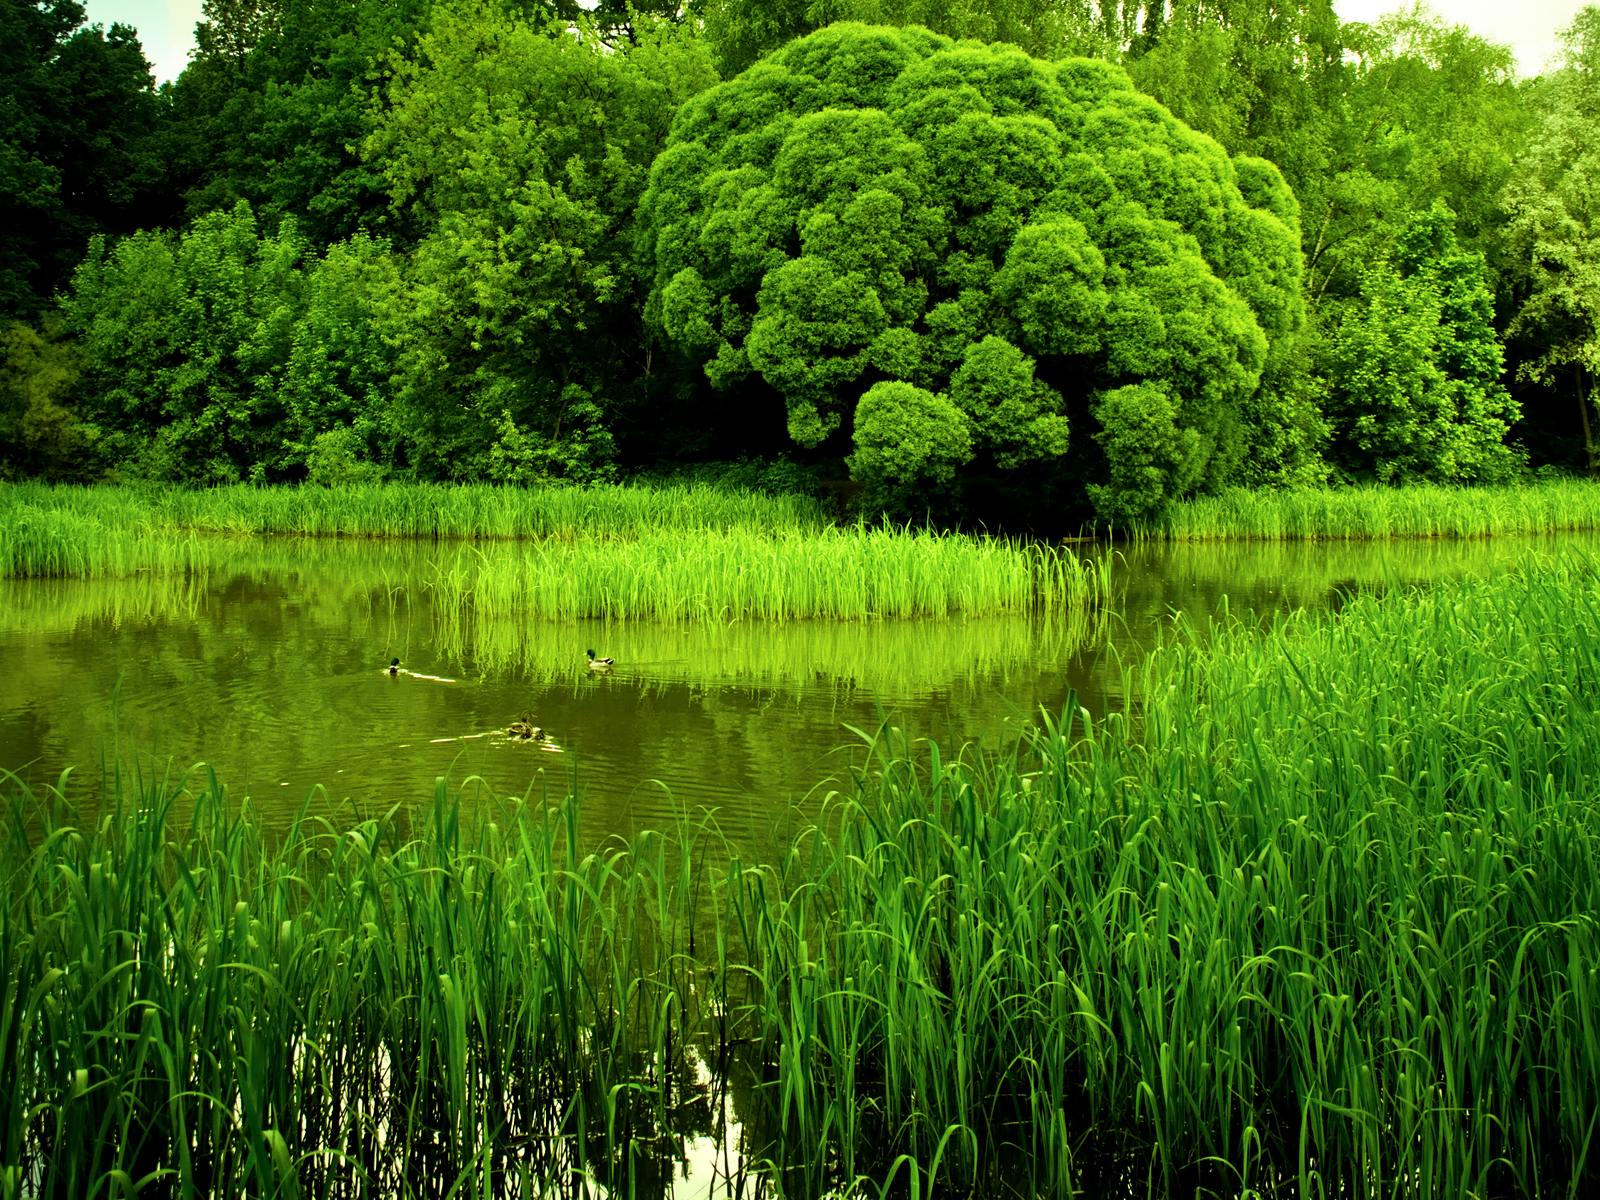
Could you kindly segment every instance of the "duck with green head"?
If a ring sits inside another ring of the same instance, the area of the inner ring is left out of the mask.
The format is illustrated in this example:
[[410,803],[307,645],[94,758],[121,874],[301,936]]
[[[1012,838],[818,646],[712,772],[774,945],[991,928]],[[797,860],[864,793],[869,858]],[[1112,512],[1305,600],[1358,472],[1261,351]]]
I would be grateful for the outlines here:
[[595,652],[592,648],[587,650],[589,669],[598,671],[610,669],[614,664],[614,659],[610,657],[597,657]]
[[387,668],[387,673],[392,676],[399,674],[400,661],[397,657],[393,657]]

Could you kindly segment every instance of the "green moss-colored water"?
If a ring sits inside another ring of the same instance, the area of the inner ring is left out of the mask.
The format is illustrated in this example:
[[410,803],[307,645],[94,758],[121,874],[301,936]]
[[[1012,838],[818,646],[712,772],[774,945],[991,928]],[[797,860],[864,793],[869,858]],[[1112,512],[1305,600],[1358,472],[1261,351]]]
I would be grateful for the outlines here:
[[[1544,542],[1510,539],[1333,544],[1152,545],[1117,551],[1110,562],[1117,600],[1106,613],[894,621],[681,624],[529,621],[452,616],[435,604],[440,548],[432,543],[280,539],[228,541],[203,576],[138,576],[118,581],[0,580],[0,766],[38,783],[71,766],[91,782],[118,751],[157,771],[185,772],[206,761],[236,794],[248,793],[269,822],[285,819],[317,784],[361,814],[428,799],[439,775],[460,786],[479,776],[497,793],[580,788],[590,834],[625,833],[666,822],[674,808],[714,807],[728,833],[763,835],[784,819],[788,804],[818,794],[847,771],[850,727],[873,728],[884,713],[945,744],[998,735],[1008,720],[1060,705],[1071,688],[1096,712],[1122,688],[1122,671],[1178,612],[1200,622],[1227,598],[1233,611],[1328,607],[1345,591],[1479,572]],[[544,745],[509,740],[503,730],[526,711],[550,736]],[[610,673],[590,672],[583,652],[590,647],[618,661]],[[397,655],[406,670],[391,677],[382,666]]]

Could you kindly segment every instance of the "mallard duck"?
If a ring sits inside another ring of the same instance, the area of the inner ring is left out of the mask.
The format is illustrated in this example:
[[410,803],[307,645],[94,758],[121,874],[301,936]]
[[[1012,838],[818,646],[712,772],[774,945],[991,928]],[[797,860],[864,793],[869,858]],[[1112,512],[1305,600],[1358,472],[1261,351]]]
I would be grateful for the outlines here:
[[511,724],[506,731],[508,737],[522,740],[543,741],[545,736],[543,729],[532,724],[532,711],[524,711],[519,719]]
[[399,671],[400,661],[397,657],[393,657],[387,668],[387,672],[391,675],[397,675]]
[[588,665],[591,670],[603,670],[610,669],[614,664],[614,659],[610,657],[597,657],[595,652],[592,648],[587,650],[588,660]]

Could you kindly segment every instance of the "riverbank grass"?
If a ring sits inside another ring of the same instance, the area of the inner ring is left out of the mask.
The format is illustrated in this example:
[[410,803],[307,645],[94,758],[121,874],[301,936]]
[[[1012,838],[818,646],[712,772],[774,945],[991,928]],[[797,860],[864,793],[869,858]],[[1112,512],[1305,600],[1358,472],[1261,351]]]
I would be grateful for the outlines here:
[[525,488],[487,485],[391,484],[341,487],[239,485],[207,489],[55,485],[0,483],[0,531],[16,526],[43,529],[56,522],[69,534],[86,527],[108,534],[181,535],[190,533],[277,536],[407,538],[463,540],[508,540],[559,537],[628,537],[668,530],[751,530],[792,533],[811,531],[830,523],[825,504],[812,497],[719,488],[700,483],[651,487],[618,485]]
[[748,860],[703,817],[626,842],[578,846],[574,806],[518,797],[466,807],[440,786],[429,806],[347,826],[309,814],[270,838],[211,780],[185,798],[166,780],[121,787],[79,816],[63,786],[35,796],[12,784],[0,943],[9,997],[0,1016],[0,1174],[45,1194],[85,1195],[104,1178],[169,1179],[187,1194],[530,1194],[599,1182],[610,1194],[659,1195],[687,1137],[711,1138],[736,1187],[767,1185],[787,1196],[871,1195],[910,1163],[954,1194],[1500,1196],[1589,1194],[1600,1181],[1594,1146],[1600,1094],[1600,589],[1590,563],[1528,559],[1515,570],[1407,593],[1353,596],[1339,615],[1180,635],[1125,678],[1126,710],[1046,719],[985,750],[909,742],[890,724],[865,741],[853,782],[777,856]]
[[1461,488],[1419,485],[1396,488],[1374,486],[1274,491],[1231,490],[1217,496],[1202,496],[1174,505],[1163,520],[1133,529],[1134,537],[1186,541],[1235,539],[1286,540],[1350,540],[1540,534],[1600,528],[1600,482],[1572,479],[1523,486]]
[[682,488],[537,489],[424,487],[225,489],[157,497],[115,489],[51,488],[12,485],[0,488],[0,577],[125,578],[141,573],[191,576],[232,561],[242,536],[328,535],[433,539],[438,549],[427,583],[452,619],[467,613],[484,618],[735,621],[819,618],[860,619],[1062,611],[1105,603],[1110,589],[1104,569],[1067,549],[1013,540],[831,524],[818,504],[803,498],[725,492],[699,484]]

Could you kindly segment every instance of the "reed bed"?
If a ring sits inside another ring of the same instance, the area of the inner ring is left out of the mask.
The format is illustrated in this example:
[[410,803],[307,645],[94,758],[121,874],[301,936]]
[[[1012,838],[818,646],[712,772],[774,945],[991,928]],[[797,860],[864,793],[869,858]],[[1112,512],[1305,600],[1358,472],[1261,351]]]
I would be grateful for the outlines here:
[[487,555],[469,549],[441,559],[431,583],[436,609],[488,618],[637,620],[722,622],[751,619],[779,622],[813,617],[851,620],[1028,612],[1090,605],[1107,597],[1107,574],[1093,562],[1066,550],[1036,543],[860,527],[822,530],[800,536],[704,531],[693,537],[653,534],[606,546],[550,540],[517,548],[516,553]]
[[1217,496],[1203,496],[1174,505],[1162,522],[1132,529],[1134,537],[1189,541],[1231,539],[1303,540],[1362,540],[1384,538],[1453,538],[1546,533],[1600,528],[1600,483],[1575,479],[1512,487],[1450,487],[1417,485],[1395,488],[1376,486],[1276,491],[1232,490]]
[[348,488],[239,486],[200,490],[60,486],[0,483],[0,575],[110,574],[138,569],[177,569],[173,547],[194,547],[196,534],[273,535],[485,540],[565,538],[624,539],[665,531],[742,530],[794,534],[821,529],[829,523],[824,504],[809,497],[724,490],[700,484],[658,487],[531,488],[390,484]]
[[1183,633],[1128,674],[1129,707],[1096,717],[1071,706],[999,745],[950,753],[886,727],[869,738],[852,787],[779,855],[748,862],[704,820],[590,850],[576,846],[574,809],[515,799],[483,806],[469,825],[441,784],[432,808],[344,829],[307,815],[270,847],[212,780],[181,822],[167,782],[149,783],[103,819],[78,823],[62,795],[15,796],[4,849],[9,899],[0,938],[8,985],[0,1018],[0,1176],[14,1193],[76,1195],[146,1178],[187,1194],[377,1195],[663,1193],[660,1165],[714,1111],[737,1115],[739,1194],[944,1194],[1487,1197],[1589,1195],[1600,1173],[1600,580],[1570,557],[1409,593],[1353,597],[1337,618],[1282,618],[1267,636],[1224,621],[1205,638]]

